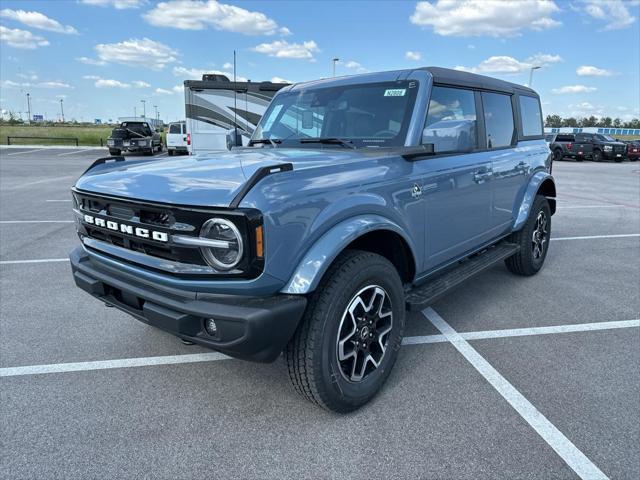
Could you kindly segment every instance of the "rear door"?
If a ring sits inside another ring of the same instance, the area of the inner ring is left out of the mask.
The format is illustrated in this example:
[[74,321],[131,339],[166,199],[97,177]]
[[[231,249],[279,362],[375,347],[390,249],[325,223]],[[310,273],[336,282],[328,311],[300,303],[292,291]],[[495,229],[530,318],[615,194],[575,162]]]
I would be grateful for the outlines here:
[[573,151],[573,153],[581,157],[591,156],[593,152],[593,143],[594,139],[592,134],[579,133],[575,135],[575,141]]
[[520,191],[523,187],[529,170],[528,153],[527,149],[517,149],[517,131],[515,125],[514,103],[515,99],[511,94],[493,92],[481,92],[485,130],[485,145],[490,154],[493,176],[491,225],[497,235],[511,227],[514,220],[514,205]]

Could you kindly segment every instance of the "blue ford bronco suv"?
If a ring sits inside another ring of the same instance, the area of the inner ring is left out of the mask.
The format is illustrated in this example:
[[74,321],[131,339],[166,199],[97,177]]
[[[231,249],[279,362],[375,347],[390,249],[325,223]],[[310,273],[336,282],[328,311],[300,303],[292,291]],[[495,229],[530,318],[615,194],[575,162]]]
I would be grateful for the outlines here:
[[548,249],[556,193],[549,150],[544,139],[539,97],[532,89],[482,76],[441,68],[421,68],[314,81],[283,87],[272,100],[246,148],[153,162],[112,157],[97,160],[77,181],[71,192],[81,245],[70,254],[75,284],[98,299],[181,339],[242,359],[271,363],[283,353],[292,383],[301,395],[330,411],[347,412],[362,406],[376,394],[390,373],[400,349],[407,310],[421,310],[449,290],[500,261],[516,275],[532,276],[542,268]]

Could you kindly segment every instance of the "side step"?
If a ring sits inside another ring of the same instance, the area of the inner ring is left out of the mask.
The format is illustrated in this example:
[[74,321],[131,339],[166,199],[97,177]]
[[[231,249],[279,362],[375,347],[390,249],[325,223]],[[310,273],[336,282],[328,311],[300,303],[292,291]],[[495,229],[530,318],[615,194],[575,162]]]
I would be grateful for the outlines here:
[[407,309],[411,311],[419,311],[427,307],[446,293],[458,286],[467,280],[481,273],[487,269],[513,255],[519,250],[519,246],[511,243],[501,242],[461,262],[456,266],[451,268],[444,273],[440,274],[429,280],[423,285],[415,288],[409,291],[406,296]]

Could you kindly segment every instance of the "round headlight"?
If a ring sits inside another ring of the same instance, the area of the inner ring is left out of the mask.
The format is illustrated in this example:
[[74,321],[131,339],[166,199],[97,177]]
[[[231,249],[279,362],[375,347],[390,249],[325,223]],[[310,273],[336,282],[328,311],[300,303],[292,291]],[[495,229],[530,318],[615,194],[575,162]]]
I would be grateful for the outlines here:
[[220,218],[213,218],[206,221],[201,229],[200,237],[207,240],[211,240],[219,245],[204,247],[201,250],[204,258],[209,265],[219,270],[229,270],[233,268],[241,261],[243,253],[243,243],[241,235],[237,227],[230,221]]

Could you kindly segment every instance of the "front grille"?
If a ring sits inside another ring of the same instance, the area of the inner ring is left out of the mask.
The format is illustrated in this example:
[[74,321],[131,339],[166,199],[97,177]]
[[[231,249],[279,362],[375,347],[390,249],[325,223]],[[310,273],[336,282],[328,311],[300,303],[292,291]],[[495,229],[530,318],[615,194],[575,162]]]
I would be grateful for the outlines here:
[[[165,232],[170,235],[175,234],[197,236],[203,223],[212,216],[212,212],[203,210],[161,206],[144,203],[97,196],[76,191],[74,195],[75,207],[81,214],[88,214],[96,217],[146,229]],[[175,245],[170,242],[161,242],[150,239],[146,239],[118,231],[114,231],[104,227],[89,224],[82,222],[79,227],[79,234],[154,257],[184,263],[199,265],[207,265],[198,249]]]

